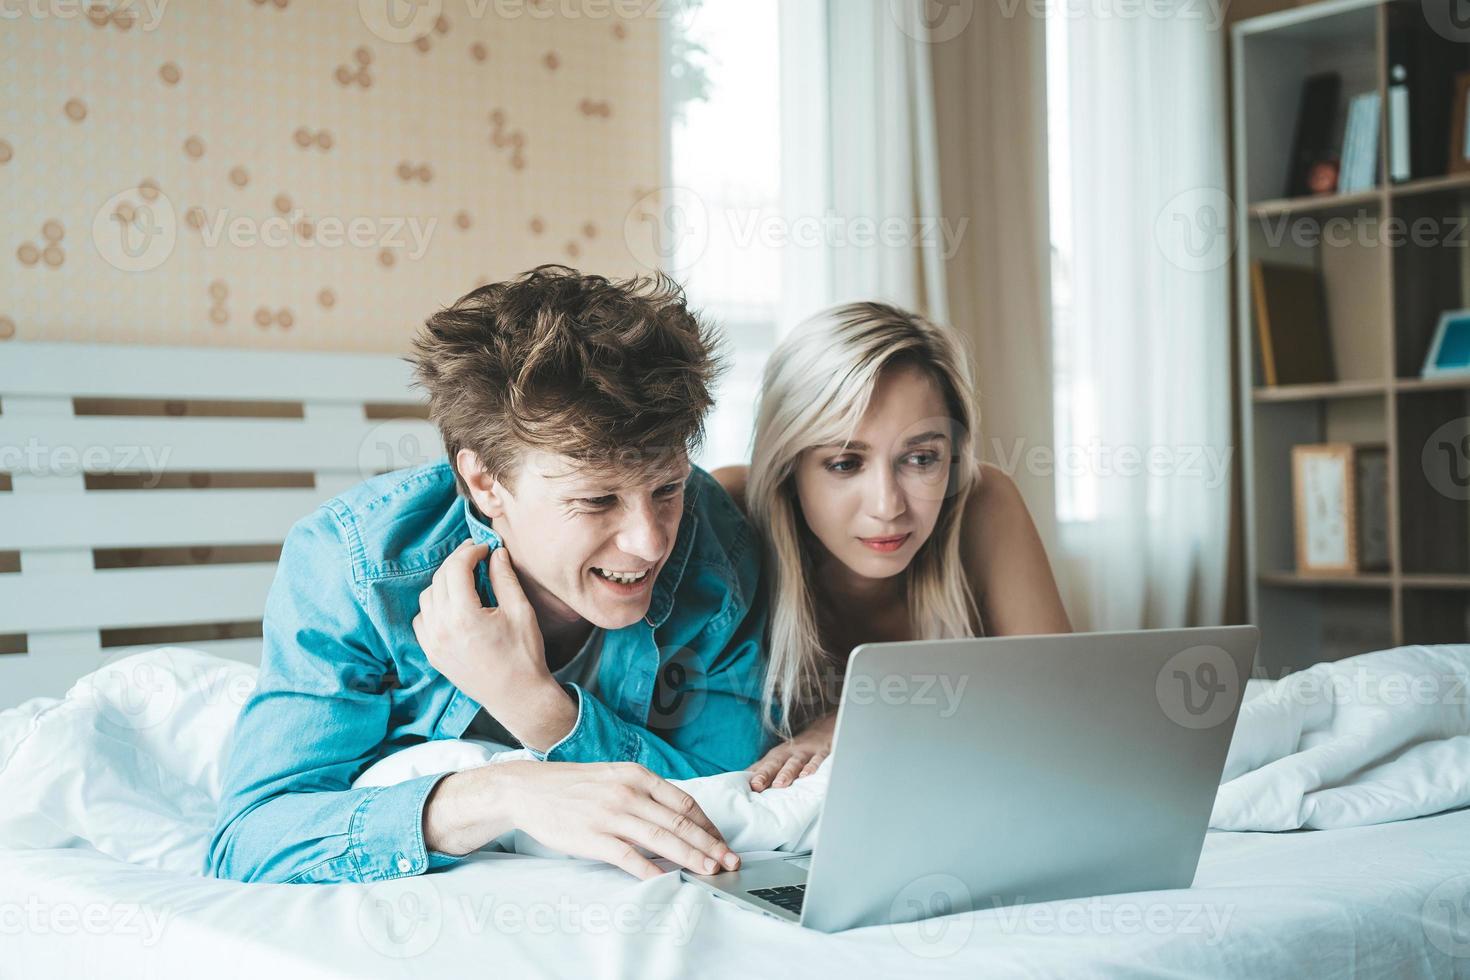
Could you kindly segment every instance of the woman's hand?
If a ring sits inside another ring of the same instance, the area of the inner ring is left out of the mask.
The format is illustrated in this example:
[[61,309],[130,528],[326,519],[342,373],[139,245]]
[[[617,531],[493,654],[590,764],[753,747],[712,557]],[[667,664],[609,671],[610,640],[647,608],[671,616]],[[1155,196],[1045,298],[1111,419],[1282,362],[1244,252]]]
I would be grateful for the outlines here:
[[835,711],[815,721],[796,737],[774,747],[752,768],[750,782],[752,790],[760,792],[767,788],[781,788],[789,785],[797,779],[813,774],[830,753],[836,716]]

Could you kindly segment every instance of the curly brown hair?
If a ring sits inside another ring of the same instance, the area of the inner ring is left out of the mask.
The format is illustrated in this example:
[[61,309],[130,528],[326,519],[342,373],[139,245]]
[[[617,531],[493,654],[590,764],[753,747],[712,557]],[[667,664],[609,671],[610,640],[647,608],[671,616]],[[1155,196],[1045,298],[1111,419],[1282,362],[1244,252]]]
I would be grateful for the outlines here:
[[[674,452],[692,452],[702,440],[705,416],[712,404],[711,388],[724,367],[715,333],[688,309],[682,287],[663,274],[615,281],[559,265],[542,265],[513,279],[483,286],[429,317],[412,343],[415,385],[427,390],[431,417],[440,430],[451,464],[462,447],[473,451],[487,471],[508,482],[526,450],[565,455],[590,469],[651,470],[666,464]],[[458,492],[468,497],[467,486],[455,467]]]

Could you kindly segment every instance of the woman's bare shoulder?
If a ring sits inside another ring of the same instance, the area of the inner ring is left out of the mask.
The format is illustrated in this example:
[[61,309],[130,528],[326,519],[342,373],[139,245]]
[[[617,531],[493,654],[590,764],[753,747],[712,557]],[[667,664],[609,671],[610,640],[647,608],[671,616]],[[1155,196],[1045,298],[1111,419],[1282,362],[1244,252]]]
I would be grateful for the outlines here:
[[716,479],[735,501],[742,511],[746,511],[746,486],[748,478],[749,469],[747,465],[740,464],[717,468],[709,474]]

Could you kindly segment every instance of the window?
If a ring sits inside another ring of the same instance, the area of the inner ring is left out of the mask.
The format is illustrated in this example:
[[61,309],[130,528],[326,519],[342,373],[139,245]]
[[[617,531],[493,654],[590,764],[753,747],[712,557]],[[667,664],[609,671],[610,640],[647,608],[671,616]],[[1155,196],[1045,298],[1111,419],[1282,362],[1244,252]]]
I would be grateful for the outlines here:
[[[1090,361],[1090,338],[1074,316],[1072,276],[1074,265],[1069,74],[1068,17],[1049,15],[1046,19],[1046,44],[1051,280],[1052,286],[1054,447],[1058,459],[1065,448],[1088,446],[1097,438],[1094,386],[1086,366]],[[1056,483],[1056,517],[1064,524],[1097,519],[1097,489],[1093,475],[1066,473],[1059,468]]]
[[676,250],[668,270],[685,285],[692,306],[722,328],[730,366],[716,393],[716,406],[708,421],[705,447],[694,462],[706,468],[748,461],[761,370],[777,340],[783,285],[781,239],[766,230],[781,215],[781,95],[778,0],[684,0],[683,13],[665,32],[670,86],[666,103],[669,153],[667,185],[677,206],[664,208],[668,219],[686,223],[687,233],[675,235]]

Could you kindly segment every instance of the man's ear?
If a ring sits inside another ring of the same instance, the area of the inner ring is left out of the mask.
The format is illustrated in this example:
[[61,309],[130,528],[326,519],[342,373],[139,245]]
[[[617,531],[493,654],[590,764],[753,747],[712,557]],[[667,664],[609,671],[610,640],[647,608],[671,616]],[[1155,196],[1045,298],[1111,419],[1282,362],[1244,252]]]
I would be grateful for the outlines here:
[[456,453],[455,464],[457,470],[469,489],[472,502],[484,517],[492,521],[504,516],[507,493],[505,486],[485,468],[473,450],[462,448]]

